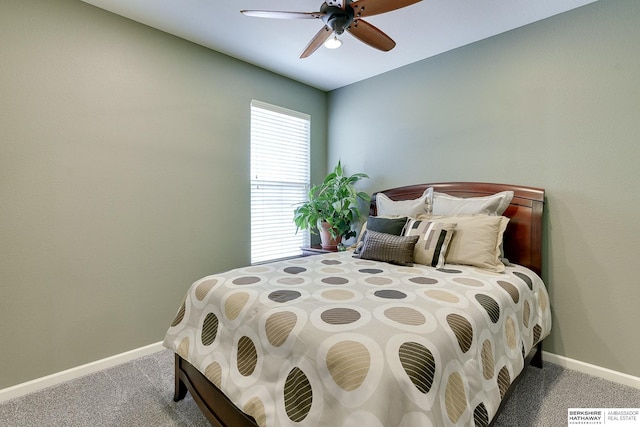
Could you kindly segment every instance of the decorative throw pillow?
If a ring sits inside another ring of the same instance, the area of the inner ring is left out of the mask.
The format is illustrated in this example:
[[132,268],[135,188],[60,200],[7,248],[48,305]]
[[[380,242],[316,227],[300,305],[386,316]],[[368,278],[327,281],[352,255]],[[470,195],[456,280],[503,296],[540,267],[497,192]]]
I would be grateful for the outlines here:
[[382,261],[400,265],[409,266],[413,265],[414,248],[419,236],[399,236],[368,230],[364,238],[362,248],[357,256],[362,259]]
[[396,217],[390,218],[388,217],[370,216],[364,224],[359,235],[355,245],[355,253],[359,253],[365,235],[368,229],[369,230],[400,236],[407,222],[408,217]]
[[378,193],[376,196],[376,207],[378,216],[401,216],[414,217],[419,215],[428,213],[433,193],[433,188],[429,187],[424,192],[422,196],[416,199],[410,200],[395,201],[391,199],[383,193]]
[[476,214],[499,215],[503,214],[513,199],[514,191],[505,191],[488,196],[463,198],[452,196],[444,193],[434,192],[433,196],[431,213],[434,215],[472,215]]
[[378,232],[396,235],[401,235],[404,228],[407,222],[408,217],[399,217],[389,218],[377,216],[375,217],[368,217],[366,224],[366,230],[376,231]]
[[420,236],[414,248],[414,262],[417,263],[439,268],[443,267],[445,263],[445,255],[453,235],[457,223],[435,222],[430,221],[427,219],[412,219],[408,221],[403,236]]
[[454,234],[449,244],[446,256],[446,263],[469,265],[496,272],[503,272],[505,267],[500,258],[500,248],[502,243],[503,235],[509,221],[508,217],[491,215],[469,215],[471,216],[435,217],[429,221],[448,223],[455,222],[456,226]]

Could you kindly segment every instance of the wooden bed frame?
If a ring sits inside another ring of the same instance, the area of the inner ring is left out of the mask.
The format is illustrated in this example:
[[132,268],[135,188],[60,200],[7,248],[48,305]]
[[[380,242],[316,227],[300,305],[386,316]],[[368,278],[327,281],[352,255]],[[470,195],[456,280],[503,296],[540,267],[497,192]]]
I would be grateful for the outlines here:
[[[544,190],[539,188],[500,184],[469,182],[450,182],[446,183],[430,183],[393,188],[373,194],[369,214],[376,215],[376,195],[382,192],[392,200],[407,200],[419,198],[428,187],[433,187],[437,191],[460,197],[476,197],[489,195],[504,191],[514,191],[514,198],[504,214],[511,219],[504,235],[504,252],[509,261],[529,268],[540,275],[542,270],[542,218],[544,202]],[[175,359],[175,388],[174,401],[182,400],[189,391],[200,409],[212,425],[218,427],[257,427],[255,420],[238,409],[224,394],[193,366],[176,354]],[[539,343],[525,359],[525,367],[529,364],[542,368],[542,343]],[[499,413],[521,376],[518,376],[512,383],[499,408]],[[493,420],[497,419],[497,413]]]

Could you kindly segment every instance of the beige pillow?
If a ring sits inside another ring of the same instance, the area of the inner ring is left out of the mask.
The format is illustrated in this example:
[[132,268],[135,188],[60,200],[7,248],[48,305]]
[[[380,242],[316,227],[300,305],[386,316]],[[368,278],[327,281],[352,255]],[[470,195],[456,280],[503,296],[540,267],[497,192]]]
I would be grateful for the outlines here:
[[445,193],[434,192],[432,200],[432,208],[431,213],[434,215],[470,215],[477,214],[502,215],[508,207],[512,200],[514,195],[514,191],[504,191],[488,196],[462,198],[449,195]]
[[454,233],[456,223],[433,222],[426,219],[410,219],[407,223],[403,235],[410,236],[417,235],[419,238],[414,247],[414,262],[417,263],[439,268],[443,267],[445,263],[445,256],[449,244]]
[[500,250],[504,232],[510,219],[504,216],[486,215],[462,215],[460,216],[433,217],[429,220],[434,222],[451,223],[456,223],[454,234],[449,244],[446,256],[446,263],[469,265],[496,272],[503,272],[505,267],[500,258]]

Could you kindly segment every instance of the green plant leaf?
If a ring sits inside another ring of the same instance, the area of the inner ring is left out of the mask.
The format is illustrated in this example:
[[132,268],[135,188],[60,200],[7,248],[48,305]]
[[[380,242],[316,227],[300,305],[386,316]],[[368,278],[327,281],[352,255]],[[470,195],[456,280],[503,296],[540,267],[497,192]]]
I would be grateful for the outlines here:
[[351,226],[361,218],[358,200],[369,201],[371,197],[366,193],[357,191],[353,185],[359,180],[369,178],[365,173],[357,173],[350,176],[345,176],[342,164],[340,160],[334,170],[325,177],[322,184],[312,186],[308,192],[308,200],[299,204],[294,211],[294,219],[297,229],[308,229],[314,234],[319,221],[325,221],[330,224],[332,237],[342,236],[345,238],[354,237],[356,233]]

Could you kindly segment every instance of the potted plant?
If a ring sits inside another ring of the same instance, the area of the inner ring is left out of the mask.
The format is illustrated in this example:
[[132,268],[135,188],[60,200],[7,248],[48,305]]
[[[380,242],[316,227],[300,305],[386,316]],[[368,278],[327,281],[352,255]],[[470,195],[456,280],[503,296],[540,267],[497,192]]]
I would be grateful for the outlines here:
[[325,177],[322,184],[312,186],[308,193],[308,200],[300,204],[294,211],[294,221],[298,229],[307,229],[313,234],[319,229],[323,249],[336,250],[342,239],[347,239],[356,235],[356,231],[352,230],[352,224],[359,220],[361,216],[358,200],[368,203],[369,195],[363,192],[358,192],[353,185],[361,179],[369,177],[363,173],[357,173],[350,176],[346,176],[340,160],[334,170]]

